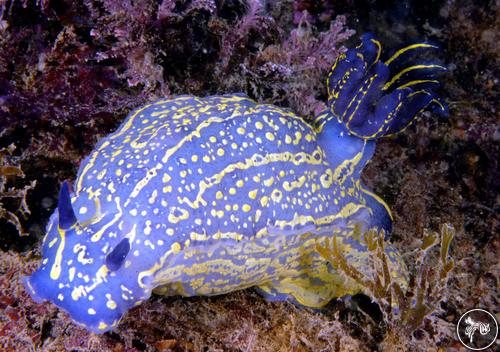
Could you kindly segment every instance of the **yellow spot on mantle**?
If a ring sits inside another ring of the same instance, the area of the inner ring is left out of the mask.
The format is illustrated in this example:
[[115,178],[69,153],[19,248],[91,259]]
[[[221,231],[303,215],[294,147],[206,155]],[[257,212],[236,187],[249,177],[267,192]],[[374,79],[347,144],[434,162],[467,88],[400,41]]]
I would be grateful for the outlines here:
[[107,301],[106,305],[109,309],[113,310],[116,309],[117,305],[115,301],[111,300],[110,300],[108,301]]
[[263,196],[260,201],[261,206],[264,207],[268,204],[269,198],[267,196]]
[[[189,212],[185,209],[177,207],[172,207],[170,212],[168,216],[168,221],[175,224],[176,222],[177,224],[180,220],[184,220],[189,218]],[[181,213],[179,216],[175,215],[174,214],[175,211],[177,211]]]
[[249,198],[251,199],[255,199],[257,195],[257,190],[253,189],[255,190],[253,190],[248,193]]
[[180,252],[181,251],[181,247],[180,243],[176,242],[171,245],[171,249],[172,253],[176,254]]
[[170,175],[166,173],[165,173],[162,178],[162,182],[165,183],[169,182],[171,179]]
[[270,187],[274,182],[274,178],[272,175],[271,177],[263,181],[263,184],[268,187]]
[[48,247],[51,248],[53,247],[58,240],[58,239],[56,236],[54,239],[50,241]]

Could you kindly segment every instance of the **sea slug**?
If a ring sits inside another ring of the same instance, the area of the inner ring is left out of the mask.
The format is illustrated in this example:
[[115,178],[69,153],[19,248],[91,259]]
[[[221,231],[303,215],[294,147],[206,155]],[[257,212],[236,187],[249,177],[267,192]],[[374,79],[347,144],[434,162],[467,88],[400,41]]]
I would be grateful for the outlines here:
[[[155,101],[132,111],[117,131],[102,139],[81,165],[71,194],[68,183],[62,183],[57,207],[48,224],[42,251],[43,257],[40,268],[25,280],[26,287],[35,301],[49,300],[69,313],[76,322],[94,332],[102,333],[115,327],[126,312],[150,297],[151,293],[188,296],[221,294],[253,286],[268,300],[286,300],[309,307],[321,307],[335,297],[356,292],[360,288],[345,283],[335,271],[318,253],[316,246],[335,234],[342,244],[345,256],[361,270],[367,265],[366,246],[353,233],[354,226],[391,232],[392,217],[388,205],[360,182],[360,173],[371,158],[378,138],[398,133],[409,125],[417,113],[431,105],[444,112],[445,108],[432,90],[439,83],[434,76],[445,68],[437,63],[414,62],[412,57],[424,50],[436,48],[433,44],[423,42],[404,47],[385,60],[381,61],[381,45],[372,35],[364,35],[360,46],[339,56],[327,78],[328,108],[308,122],[290,111],[271,105],[259,104],[242,94],[203,97],[181,96]],[[392,264],[393,276],[404,278],[401,260],[394,247],[388,244],[386,250]]]

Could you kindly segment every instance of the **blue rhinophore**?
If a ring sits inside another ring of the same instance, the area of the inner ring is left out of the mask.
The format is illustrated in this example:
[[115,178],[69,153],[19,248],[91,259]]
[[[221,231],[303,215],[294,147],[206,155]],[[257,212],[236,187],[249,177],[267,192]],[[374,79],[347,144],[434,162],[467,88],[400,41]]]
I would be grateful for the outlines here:
[[[273,105],[259,104],[242,94],[205,97],[181,96],[155,101],[132,111],[117,131],[102,139],[91,154],[82,162],[71,192],[66,182],[62,183],[57,211],[50,217],[42,249],[43,257],[40,268],[24,281],[35,301],[48,300],[67,311],[76,322],[95,332],[101,333],[114,328],[129,309],[148,299],[152,292],[167,295],[214,295],[254,286],[268,300],[286,300],[306,306],[321,307],[334,297],[359,292],[359,284],[345,282],[318,252],[316,246],[335,236],[347,259],[360,271],[370,270],[368,250],[359,229],[391,231],[392,219],[387,203],[361,183],[360,174],[374,152],[376,139],[402,131],[422,109],[432,104],[444,111],[445,107],[432,90],[437,83],[435,73],[445,68],[436,63],[416,63],[409,58],[420,51],[435,48],[433,44],[419,43],[400,49],[386,61],[381,61],[381,45],[372,35],[364,35],[360,46],[341,55],[328,76],[328,108],[310,121]],[[404,284],[406,279],[404,264],[394,248],[387,243],[385,249],[391,264],[392,275]]]

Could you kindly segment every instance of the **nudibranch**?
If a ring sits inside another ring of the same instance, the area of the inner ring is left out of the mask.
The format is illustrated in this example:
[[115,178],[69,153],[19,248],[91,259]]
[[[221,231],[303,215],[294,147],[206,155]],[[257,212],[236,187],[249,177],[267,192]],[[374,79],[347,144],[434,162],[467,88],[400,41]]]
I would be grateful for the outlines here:
[[[368,266],[365,242],[353,235],[355,226],[391,232],[392,219],[388,204],[361,183],[360,173],[371,158],[378,138],[395,134],[405,129],[419,112],[428,107],[441,111],[446,109],[435,94],[436,74],[446,69],[436,62],[415,62],[415,54],[437,47],[425,41],[404,47],[385,60],[381,61],[381,44],[371,35],[364,35],[360,46],[340,55],[327,77],[328,104],[326,109],[311,120],[303,119],[292,112],[269,104],[259,104],[242,94],[201,97],[184,95],[152,102],[131,112],[117,131],[102,139],[81,165],[72,192],[65,181],[61,186],[57,209],[50,218],[43,243],[41,265],[24,283],[35,301],[48,300],[68,312],[74,321],[93,332],[102,333],[114,328],[127,311],[148,299],[152,293],[184,296],[221,294],[254,286],[267,300],[282,300],[309,307],[322,307],[333,298],[358,292],[361,288],[344,281],[317,251],[317,246],[335,234],[348,260],[360,270]],[[385,248],[395,278],[404,279],[404,265],[394,247],[388,244]]]

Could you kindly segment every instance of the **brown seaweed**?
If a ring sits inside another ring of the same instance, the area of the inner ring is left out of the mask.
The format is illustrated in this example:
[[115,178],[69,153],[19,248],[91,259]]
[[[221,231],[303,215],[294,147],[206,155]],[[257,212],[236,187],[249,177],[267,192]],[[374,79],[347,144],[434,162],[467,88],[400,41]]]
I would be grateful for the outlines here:
[[[369,252],[372,265],[372,270],[368,272],[361,272],[344,256],[335,236],[331,240],[327,239],[324,246],[317,244],[317,251],[340,273],[348,280],[353,280],[361,287],[362,291],[380,306],[384,316],[384,321],[387,326],[384,340],[382,344],[386,349],[395,350],[409,346],[412,342],[412,333],[419,328],[426,317],[435,312],[440,311],[439,304],[447,298],[446,290],[450,272],[454,266],[454,261],[449,256],[449,250],[452,240],[455,236],[455,230],[451,224],[441,224],[440,233],[426,232],[421,240],[421,244],[413,254],[413,262],[408,287],[402,286],[401,283],[391,277],[384,242],[385,234],[383,230],[379,232],[373,229],[366,232],[361,236]],[[431,259],[430,251],[440,242],[441,246],[437,263]]]

